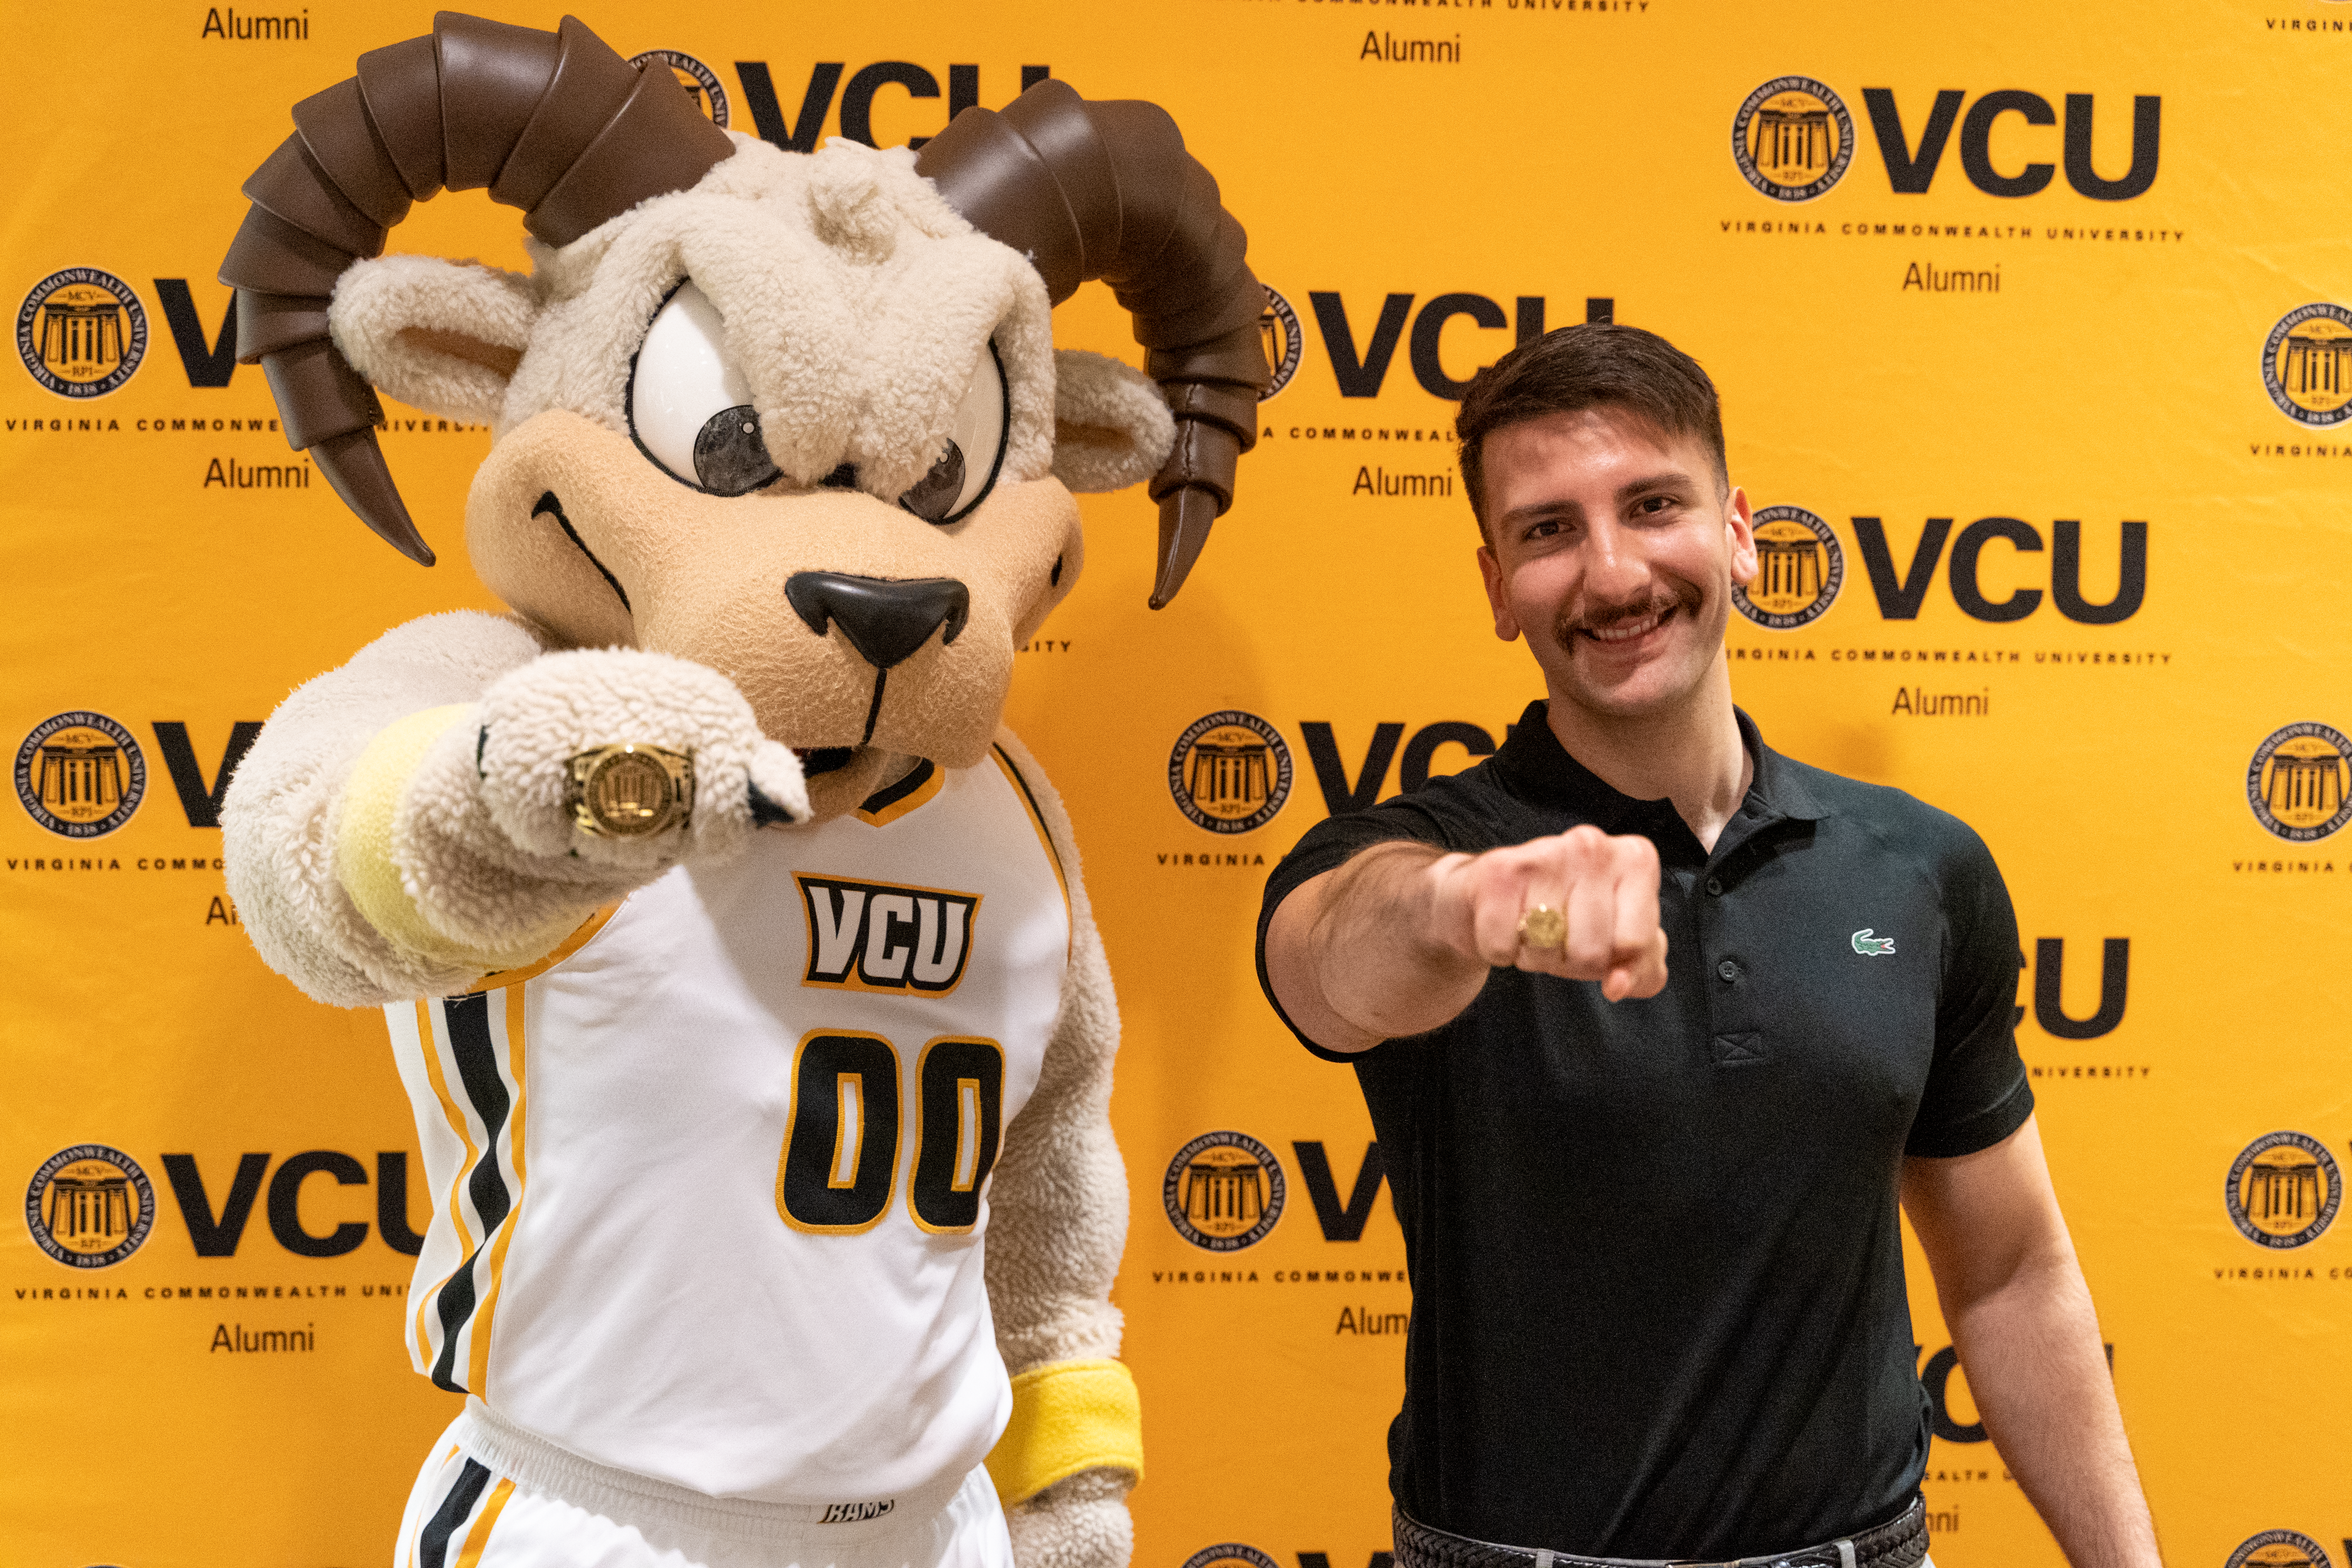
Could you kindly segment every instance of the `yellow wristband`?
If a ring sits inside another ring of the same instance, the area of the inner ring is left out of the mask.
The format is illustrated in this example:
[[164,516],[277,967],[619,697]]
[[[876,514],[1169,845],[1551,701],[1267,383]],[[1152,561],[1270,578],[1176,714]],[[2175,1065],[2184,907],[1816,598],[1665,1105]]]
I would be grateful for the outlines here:
[[1103,1468],[1130,1470],[1139,1481],[1143,1472],[1139,1400],[1131,1373],[1118,1360],[1092,1360],[1051,1363],[1029,1369],[1012,1379],[1013,1407],[1007,1428],[985,1461],[1003,1507],[1010,1509],[1082,1470]]

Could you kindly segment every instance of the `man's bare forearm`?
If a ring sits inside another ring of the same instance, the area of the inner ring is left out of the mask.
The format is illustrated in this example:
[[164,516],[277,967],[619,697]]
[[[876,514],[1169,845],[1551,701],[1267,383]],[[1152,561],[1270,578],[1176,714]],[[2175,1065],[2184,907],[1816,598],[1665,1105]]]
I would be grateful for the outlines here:
[[1341,865],[1324,886],[1305,932],[1304,973],[1326,1006],[1369,1044],[1434,1030],[1458,1015],[1475,998],[1489,973],[1487,965],[1435,939],[1431,907],[1434,895],[1433,871],[1443,859],[1465,860],[1422,844],[1399,842],[1373,847]]
[[[1567,979],[1599,981],[1609,1000],[1655,995],[1665,984],[1666,940],[1658,920],[1658,861],[1654,845],[1637,836],[1612,837],[1590,826],[1471,856],[1404,840],[1376,845],[1292,889],[1268,920],[1264,948],[1266,980],[1293,1026],[1328,1050],[1360,1052],[1389,1039],[1427,1033],[1451,1021],[1475,999],[1493,967],[1509,966]],[[1539,945],[1527,940],[1523,918],[1539,905],[1558,915],[1561,936]]]
[[2122,1424],[2090,1294],[2070,1249],[2021,1267],[2008,1281],[1959,1310],[1949,1325],[1984,1425],[2008,1466],[2075,1568],[2159,1568],[2151,1520]]
[[2029,1115],[2011,1135],[1990,1147],[1958,1157],[1906,1159],[1902,1201],[1934,1273],[1937,1293],[1987,1431],[2074,1568],[2158,1568],[2153,1529],[2125,1434],[2091,1297],[2057,1203],[2034,1118]]

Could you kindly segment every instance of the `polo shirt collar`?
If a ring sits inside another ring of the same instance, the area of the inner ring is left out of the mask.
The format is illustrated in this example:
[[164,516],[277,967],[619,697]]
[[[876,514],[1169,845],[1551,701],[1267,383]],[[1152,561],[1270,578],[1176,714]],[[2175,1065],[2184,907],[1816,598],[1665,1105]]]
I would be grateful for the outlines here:
[[[1620,793],[1564,750],[1548,724],[1548,701],[1538,699],[1528,705],[1491,763],[1523,798],[1559,807],[1613,834],[1646,830],[1658,822],[1661,813],[1680,822],[1669,800],[1645,801]],[[1743,710],[1734,709],[1742,742],[1753,763],[1753,779],[1739,813],[1757,825],[1779,819],[1818,820],[1830,815],[1809,790],[1796,767],[1765,744],[1756,722]]]
[[1763,817],[1810,821],[1826,818],[1830,814],[1808,788],[1796,766],[1764,743],[1759,727],[1745,710],[1735,707],[1735,715],[1745,747],[1755,764],[1750,788],[1742,808]]

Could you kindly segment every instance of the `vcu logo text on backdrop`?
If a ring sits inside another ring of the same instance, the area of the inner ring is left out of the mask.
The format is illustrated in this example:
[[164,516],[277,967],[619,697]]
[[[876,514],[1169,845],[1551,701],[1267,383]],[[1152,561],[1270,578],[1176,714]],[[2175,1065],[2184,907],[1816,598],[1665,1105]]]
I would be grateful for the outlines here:
[[[2000,198],[2028,198],[2050,187],[2063,164],[2066,184],[2081,196],[2112,203],[2146,195],[2157,179],[2160,160],[2161,97],[2134,95],[2128,165],[2118,177],[2101,174],[2093,156],[2097,100],[2091,93],[2065,92],[2057,164],[2031,157],[2009,173],[1995,164],[1994,132],[2004,116],[2018,116],[2027,128],[2058,127],[2061,117],[2046,96],[2015,88],[1982,92],[1970,104],[1966,89],[1937,89],[1923,115],[1917,108],[1918,89],[1909,89],[1916,133],[1907,129],[1895,88],[1865,86],[1861,91],[1889,187],[1896,195],[1930,195],[1947,152],[1955,142],[1963,176],[1978,192]],[[1740,174],[1758,192],[1782,203],[1802,203],[1825,195],[1848,174],[1855,140],[1854,121],[1841,95],[1811,77],[1791,75],[1770,79],[1749,94],[1732,116],[1732,155]]]
[[[1414,381],[1433,397],[1457,402],[1466,395],[1470,381],[1449,374],[1440,354],[1447,326],[1465,317],[1481,331],[1511,331],[1513,347],[1543,335],[1550,317],[1548,296],[1529,293],[1515,295],[1509,313],[1495,298],[1471,291],[1449,291],[1429,296],[1415,313],[1416,291],[1386,292],[1377,313],[1359,334],[1361,311],[1352,318],[1340,291],[1318,289],[1307,293],[1338,390],[1342,398],[1369,399],[1381,395],[1399,346],[1403,344]],[[1614,320],[1614,297],[1586,297],[1583,319],[1589,322]]]
[[[735,68],[759,137],[790,152],[815,152],[839,91],[838,135],[871,146],[877,145],[872,122],[874,100],[885,87],[898,88],[914,100],[938,100],[942,94],[939,79],[930,69],[908,60],[888,59],[863,65],[842,84],[847,62],[814,62],[795,115],[788,122],[772,70],[766,61],[737,61]],[[982,67],[975,63],[951,63],[948,68],[946,121],[981,102]],[[1049,64],[1022,64],[1019,68],[1020,92],[1053,75]],[[906,144],[919,150],[929,138],[914,135]]]
[[[331,1221],[326,1230],[310,1230],[303,1220],[304,1186],[313,1176],[329,1176],[337,1187],[374,1186],[374,1230],[393,1251],[415,1257],[424,1238],[409,1225],[410,1159],[407,1151],[377,1152],[373,1173],[353,1154],[313,1148],[275,1161],[268,1152],[245,1152],[225,1183],[216,1165],[209,1184],[194,1152],[166,1152],[158,1157],[197,1258],[236,1258],[257,1206],[262,1209],[269,1234],[285,1251],[308,1258],[338,1258],[356,1250],[370,1235],[371,1225],[358,1216]],[[157,1212],[156,1194],[142,1166],[130,1155],[104,1144],[88,1143],[63,1149],[36,1171],[27,1187],[25,1217],[35,1240],[51,1258],[76,1268],[106,1268],[125,1260],[150,1237]]]
[[1955,517],[1928,517],[1906,561],[1900,562],[1882,517],[1853,515],[1854,540],[1883,620],[1917,620],[1941,563],[1947,564],[1946,582],[1952,602],[1968,618],[1993,625],[2024,620],[2042,605],[2046,593],[2040,586],[2018,585],[2000,600],[1991,599],[1983,587],[1982,568],[1987,552],[1999,544],[2016,555],[2052,554],[2046,595],[2063,618],[2087,626],[2115,625],[2131,617],[2143,606],[2147,590],[2148,522],[2134,520],[2121,521],[2116,537],[2115,592],[2102,603],[2085,595],[2084,524],[2078,519],[2055,519],[2048,544],[2035,524],[2009,515],[1979,517],[1953,535]]

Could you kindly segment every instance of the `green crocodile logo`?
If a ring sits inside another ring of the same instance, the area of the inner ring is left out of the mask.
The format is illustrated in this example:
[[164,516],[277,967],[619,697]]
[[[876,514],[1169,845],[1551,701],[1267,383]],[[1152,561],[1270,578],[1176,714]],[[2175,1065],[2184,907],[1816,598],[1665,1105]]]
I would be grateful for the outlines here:
[[1853,934],[1851,939],[1853,949],[1856,953],[1865,955],[1892,955],[1896,952],[1894,939],[1874,937],[1872,928],[1864,928]]

